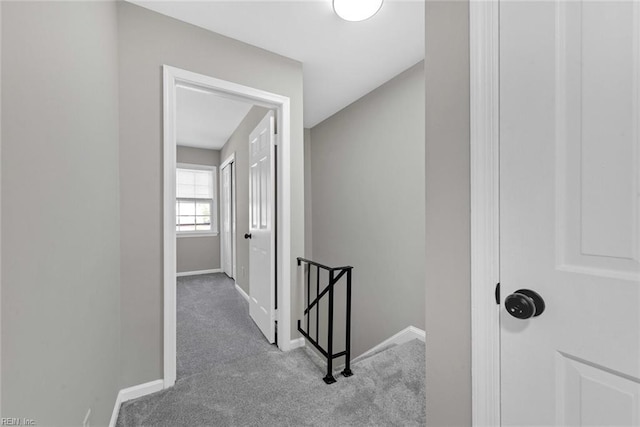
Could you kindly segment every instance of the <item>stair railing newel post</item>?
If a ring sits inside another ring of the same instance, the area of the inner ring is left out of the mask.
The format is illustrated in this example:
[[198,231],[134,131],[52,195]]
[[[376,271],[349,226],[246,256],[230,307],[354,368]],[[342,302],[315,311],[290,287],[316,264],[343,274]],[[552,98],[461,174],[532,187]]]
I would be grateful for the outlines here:
[[329,274],[329,290],[328,313],[328,325],[327,352],[329,355],[327,362],[327,374],[324,379],[325,383],[330,384],[335,383],[336,381],[332,374],[333,372],[333,336],[334,328],[333,330],[334,292],[334,272],[332,269]]
[[[305,264],[307,268],[306,275],[306,307],[302,315],[307,316],[306,331],[302,327],[304,319],[299,319],[297,324],[298,330],[303,336],[308,344],[312,344],[321,354],[327,358],[327,374],[323,379],[328,385],[337,382],[333,375],[333,359],[338,357],[345,356],[345,367],[341,374],[346,377],[353,375],[350,368],[351,350],[351,333],[352,267],[348,266],[344,267],[333,268],[302,258],[297,258],[298,266]],[[345,351],[334,353],[334,314],[335,286],[340,280],[346,274],[346,320]],[[328,296],[327,331],[327,348],[326,350],[319,344],[320,319],[319,314],[320,300],[326,295]],[[316,294],[315,299],[311,300],[310,290],[311,270],[312,266],[317,268],[316,282]],[[320,269],[328,270],[329,276],[329,284],[320,292]],[[311,338],[310,319],[314,305],[316,317],[316,332],[315,339]]]
[[[316,280],[316,298],[319,298],[320,292],[320,267],[316,266],[317,273]],[[316,312],[316,341],[320,342],[319,341],[319,304],[317,304],[315,312]],[[310,317],[310,312],[309,315]]]
[[[310,279],[311,267],[313,267],[309,264],[307,264],[307,308],[309,305],[309,303],[311,299],[310,296]],[[309,323],[310,319],[310,316],[307,316],[307,331],[311,330],[310,329],[310,325]]]
[[350,368],[351,351],[350,347],[351,337],[351,289],[352,273],[352,269],[347,270],[346,306],[346,326],[345,349],[345,368],[342,372],[342,375],[346,377],[352,376],[353,374]]

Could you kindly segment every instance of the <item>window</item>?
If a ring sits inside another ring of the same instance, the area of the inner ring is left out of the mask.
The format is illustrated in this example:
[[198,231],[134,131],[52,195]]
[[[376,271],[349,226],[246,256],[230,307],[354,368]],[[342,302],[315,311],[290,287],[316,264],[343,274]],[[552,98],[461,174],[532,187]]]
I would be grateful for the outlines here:
[[176,171],[176,230],[179,235],[217,234],[217,213],[215,184],[216,178],[216,167],[185,164],[179,164]]

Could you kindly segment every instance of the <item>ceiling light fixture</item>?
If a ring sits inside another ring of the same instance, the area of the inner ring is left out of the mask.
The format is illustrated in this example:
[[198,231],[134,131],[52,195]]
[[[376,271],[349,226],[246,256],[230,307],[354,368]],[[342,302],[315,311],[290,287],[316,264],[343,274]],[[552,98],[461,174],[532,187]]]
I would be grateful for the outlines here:
[[345,20],[354,22],[368,19],[375,15],[381,8],[384,0],[333,0],[333,7],[336,14],[341,18]]

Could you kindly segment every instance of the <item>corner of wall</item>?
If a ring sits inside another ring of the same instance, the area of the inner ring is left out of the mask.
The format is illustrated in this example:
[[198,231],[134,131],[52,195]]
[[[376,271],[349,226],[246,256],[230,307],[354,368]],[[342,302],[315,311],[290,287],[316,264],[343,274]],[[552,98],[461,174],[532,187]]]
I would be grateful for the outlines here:
[[312,202],[312,191],[311,156],[311,129],[305,127],[304,132],[304,174],[305,184],[304,188],[305,194],[304,198],[305,200],[305,252],[304,256],[309,259],[313,259],[312,248],[313,248],[312,241],[313,238],[312,233],[312,211],[313,207]]
[[[429,425],[471,425],[471,315],[470,292],[470,142],[469,114],[470,104],[469,79],[469,1],[440,1],[426,1],[425,12],[425,45],[427,53],[425,63],[426,101],[426,237],[427,247],[425,264],[427,269],[425,303],[426,320],[427,408]],[[449,311],[452,306],[458,307],[458,316],[452,318]]]

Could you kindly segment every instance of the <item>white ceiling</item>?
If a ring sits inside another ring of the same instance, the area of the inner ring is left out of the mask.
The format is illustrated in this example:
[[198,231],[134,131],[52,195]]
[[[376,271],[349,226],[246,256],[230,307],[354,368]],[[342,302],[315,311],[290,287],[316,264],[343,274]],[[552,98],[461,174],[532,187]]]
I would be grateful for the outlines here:
[[346,22],[337,17],[333,11],[331,0],[301,0],[273,1],[269,0],[158,1],[129,0],[133,3],[172,17],[302,62],[304,73],[304,127],[312,127],[361,97],[424,58],[424,0],[385,0],[381,10],[371,19],[360,22]]
[[218,150],[222,148],[252,107],[250,103],[241,102],[220,97],[204,91],[178,87],[176,93],[176,136],[178,145]]

